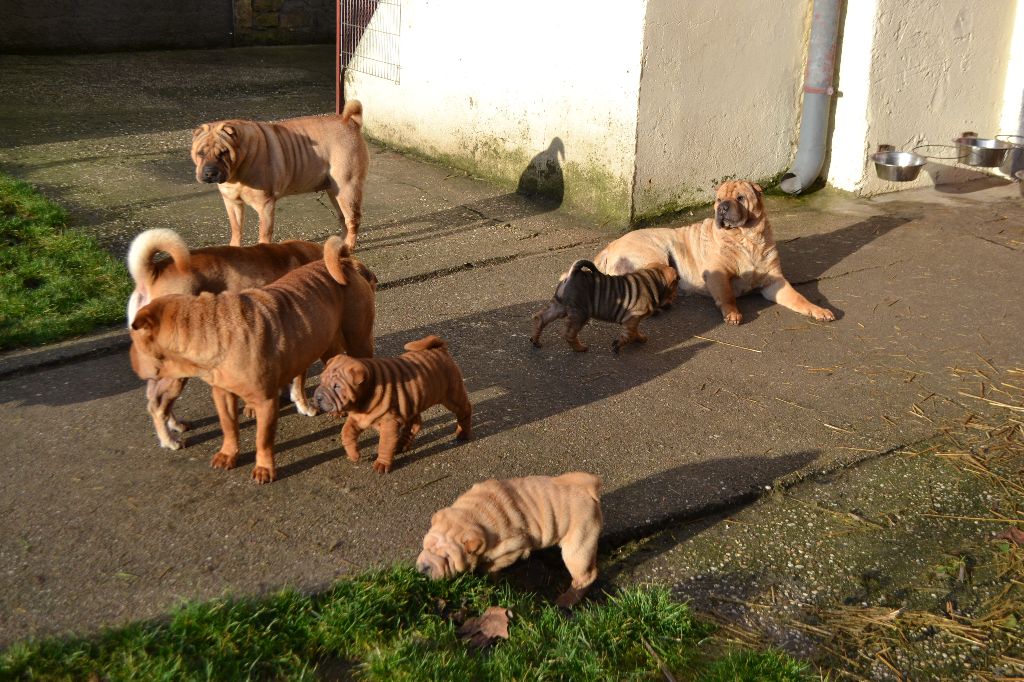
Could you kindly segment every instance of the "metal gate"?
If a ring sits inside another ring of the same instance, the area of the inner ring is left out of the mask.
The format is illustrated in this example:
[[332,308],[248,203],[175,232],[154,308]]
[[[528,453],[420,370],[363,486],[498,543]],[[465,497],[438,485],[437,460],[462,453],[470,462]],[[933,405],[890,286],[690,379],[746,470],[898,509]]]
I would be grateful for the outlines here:
[[344,77],[347,69],[399,83],[400,76],[399,55],[399,38],[401,22],[401,0],[337,0],[336,79],[337,84],[336,109],[339,114],[345,101],[344,88]]

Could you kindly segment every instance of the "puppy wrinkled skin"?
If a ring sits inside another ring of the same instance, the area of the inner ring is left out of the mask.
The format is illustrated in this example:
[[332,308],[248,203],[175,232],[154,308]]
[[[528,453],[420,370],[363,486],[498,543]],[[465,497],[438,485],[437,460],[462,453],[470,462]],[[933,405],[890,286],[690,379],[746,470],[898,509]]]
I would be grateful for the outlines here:
[[324,190],[346,232],[345,242],[351,254],[355,249],[357,234],[360,223],[363,188],[369,163],[368,147],[362,136],[362,104],[357,100],[348,100],[341,115],[303,117],[274,122],[262,122],[234,119],[205,123],[194,130],[191,152],[198,182],[217,184],[226,208],[231,228],[231,246],[241,246],[246,204],[259,213],[259,242],[266,243],[273,240],[275,204],[281,197]]
[[[301,265],[323,258],[323,246],[310,242],[293,240],[277,244],[264,244],[242,248],[226,246],[189,250],[179,235],[172,230],[160,228],[141,232],[133,241],[127,258],[129,271],[135,283],[135,288],[128,301],[127,321],[130,329],[138,310],[157,298],[171,294],[219,293],[225,291],[238,292],[247,288],[266,285]],[[172,411],[173,404],[183,391],[186,378],[149,380],[147,384],[147,409],[152,418],[161,447],[179,450],[183,445],[180,434],[189,429],[187,424],[176,419]],[[306,402],[304,386],[292,384],[292,398],[299,413],[312,416],[316,410]],[[153,261],[158,252],[166,253],[169,258]]]
[[447,343],[435,335],[405,344],[406,354],[393,358],[359,359],[342,355],[329,359],[321,376],[321,382],[314,394],[315,403],[325,412],[348,413],[341,437],[348,458],[355,463],[361,457],[356,443],[361,432],[373,426],[380,434],[377,459],[372,466],[380,474],[389,472],[395,455],[408,449],[421,428],[421,412],[439,403],[454,413],[457,419],[456,438],[463,441],[470,439],[472,409],[460,370],[448,351]]
[[757,289],[767,299],[820,321],[831,321],[836,318],[831,311],[811,303],[784,278],[779,255],[764,207],[761,187],[752,181],[727,181],[717,189],[714,218],[680,228],[652,228],[636,230],[613,241],[598,254],[594,261],[602,271],[611,274],[624,274],[655,263],[671,264],[679,273],[679,290],[712,297],[729,324],[739,324],[743,318],[736,305],[736,297]]
[[375,278],[362,264],[350,257],[340,237],[331,237],[324,246],[324,258],[295,269],[269,285],[236,293],[162,296],[139,310],[132,324],[130,355],[133,369],[141,379],[163,380],[196,376],[211,384],[224,439],[222,447],[210,464],[216,468],[233,469],[238,455],[238,397],[254,410],[257,424],[256,464],[251,475],[260,484],[276,479],[273,450],[278,413],[279,390],[299,376],[303,381],[308,367],[317,359],[324,361],[342,352],[361,357],[373,356],[373,337]]
[[567,317],[564,338],[575,351],[583,352],[589,348],[578,339],[578,333],[591,317],[604,321],[617,322],[623,326],[623,331],[612,347],[615,353],[632,341],[646,342],[647,337],[639,331],[639,323],[657,311],[670,305],[675,296],[678,273],[668,264],[657,264],[623,275],[605,275],[589,260],[577,260],[562,278],[549,305],[534,315],[531,341],[535,347],[540,347],[540,337],[545,326],[558,318]]
[[476,484],[450,506],[435,513],[416,562],[419,571],[433,579],[450,578],[457,574],[478,569],[495,572],[529,556],[532,551],[559,545],[564,563],[572,578],[571,587],[556,600],[559,606],[567,608],[577,603],[597,577],[597,554],[598,540],[603,523],[599,499],[600,479],[590,473],[572,472],[555,477],[537,476],[504,480],[489,480]]

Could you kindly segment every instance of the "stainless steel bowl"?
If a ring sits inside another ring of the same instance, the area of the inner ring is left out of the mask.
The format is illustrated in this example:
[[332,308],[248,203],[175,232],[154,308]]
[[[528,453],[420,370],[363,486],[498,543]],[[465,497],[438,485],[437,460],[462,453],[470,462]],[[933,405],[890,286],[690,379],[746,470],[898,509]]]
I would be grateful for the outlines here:
[[957,147],[960,162],[976,167],[997,167],[1002,164],[1008,151],[1016,146],[1003,140],[971,137],[961,137],[954,140]]
[[926,163],[926,158],[912,152],[890,151],[872,153],[871,159],[874,163],[877,176],[882,179],[886,180],[902,182],[915,180]]

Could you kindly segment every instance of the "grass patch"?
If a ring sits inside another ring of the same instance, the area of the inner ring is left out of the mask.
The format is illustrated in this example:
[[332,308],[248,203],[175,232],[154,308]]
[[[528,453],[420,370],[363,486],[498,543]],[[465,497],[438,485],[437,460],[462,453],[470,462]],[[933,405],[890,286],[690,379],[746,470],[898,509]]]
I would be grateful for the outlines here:
[[116,323],[125,319],[125,302],[133,289],[125,266],[103,250],[93,238],[68,228],[66,211],[42,196],[29,185],[0,173],[0,350],[18,347],[39,345],[87,332],[98,326]]
[[[630,587],[600,602],[589,602],[567,616],[545,600],[477,576],[465,576],[453,581],[430,582],[408,567],[366,573],[338,583],[326,593],[310,596],[287,590],[263,599],[223,600],[181,606],[165,620],[135,624],[83,639],[52,639],[15,644],[0,655],[0,679],[87,679],[93,676],[115,679],[317,679],[322,677],[379,680],[584,680],[665,679],[664,670],[686,680],[805,680],[806,667],[778,653],[741,651],[712,654],[703,646],[713,627],[695,618],[686,605],[673,601],[666,589]],[[513,609],[509,640],[483,651],[472,650],[456,636],[458,612],[475,615],[495,604]]]

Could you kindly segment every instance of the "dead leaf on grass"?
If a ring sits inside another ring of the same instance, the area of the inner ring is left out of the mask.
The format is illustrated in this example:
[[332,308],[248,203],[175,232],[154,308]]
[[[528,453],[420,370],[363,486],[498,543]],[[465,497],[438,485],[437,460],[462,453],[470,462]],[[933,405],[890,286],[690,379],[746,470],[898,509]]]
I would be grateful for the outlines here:
[[999,539],[1008,540],[1018,545],[1024,545],[1024,531],[1016,527],[1012,527],[1009,529],[999,533],[994,536],[994,539]]
[[505,639],[509,638],[508,624],[512,614],[511,610],[498,606],[491,606],[480,617],[467,619],[457,632],[460,638],[466,640],[471,647],[479,649],[484,648],[494,643],[498,638]]

